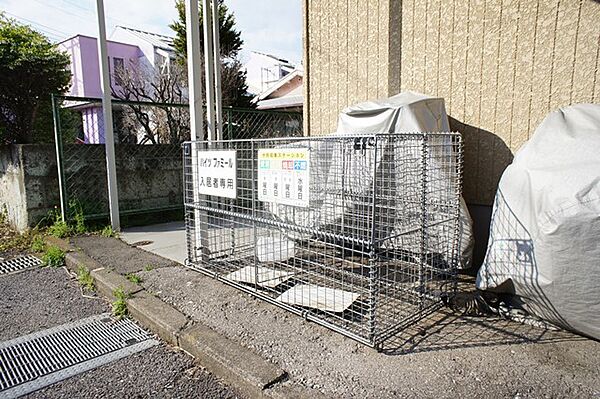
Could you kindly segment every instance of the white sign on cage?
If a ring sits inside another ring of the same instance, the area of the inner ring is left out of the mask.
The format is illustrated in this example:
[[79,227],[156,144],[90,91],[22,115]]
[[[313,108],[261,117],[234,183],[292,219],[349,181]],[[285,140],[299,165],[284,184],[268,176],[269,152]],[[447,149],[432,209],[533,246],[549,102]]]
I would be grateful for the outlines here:
[[198,152],[198,177],[197,186],[200,194],[231,198],[235,199],[237,195],[237,178],[236,151],[222,150],[215,150],[211,151],[202,151]]
[[301,207],[309,207],[309,201],[310,151],[305,148],[294,148],[290,149],[260,149],[258,152],[258,199],[262,201]]

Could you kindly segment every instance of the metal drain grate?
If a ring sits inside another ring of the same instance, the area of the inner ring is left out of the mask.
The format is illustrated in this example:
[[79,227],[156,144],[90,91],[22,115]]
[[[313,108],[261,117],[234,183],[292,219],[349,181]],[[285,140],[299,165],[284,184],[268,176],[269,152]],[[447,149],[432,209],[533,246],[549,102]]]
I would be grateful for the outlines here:
[[4,261],[0,262],[0,274],[8,274],[14,272],[23,270],[27,268],[38,266],[42,265],[42,261],[38,258],[34,256],[30,255],[26,255]]
[[0,398],[11,398],[27,394],[67,378],[148,348],[160,343],[129,319],[115,321],[106,313],[14,339],[0,344]]

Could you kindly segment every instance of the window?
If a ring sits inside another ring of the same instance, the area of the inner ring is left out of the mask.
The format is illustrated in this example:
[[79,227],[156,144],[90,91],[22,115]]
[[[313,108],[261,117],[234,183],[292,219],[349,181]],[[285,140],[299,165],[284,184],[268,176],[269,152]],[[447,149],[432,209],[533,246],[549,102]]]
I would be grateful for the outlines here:
[[124,69],[124,60],[123,58],[113,57],[113,74],[115,78],[115,84],[122,87],[122,82],[123,84],[121,73],[123,73]]
[[155,63],[158,70],[162,73],[169,73],[169,58],[159,53],[156,53],[156,63]]

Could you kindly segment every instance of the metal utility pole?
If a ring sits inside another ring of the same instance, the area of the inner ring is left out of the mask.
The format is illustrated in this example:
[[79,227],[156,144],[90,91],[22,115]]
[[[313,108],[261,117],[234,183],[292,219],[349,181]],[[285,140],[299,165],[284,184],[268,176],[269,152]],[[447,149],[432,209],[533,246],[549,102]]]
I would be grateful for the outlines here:
[[120,222],[116,170],[114,141],[113,122],[112,113],[111,90],[109,75],[109,66],[107,50],[105,19],[103,0],[96,0],[99,33],[98,38],[98,47],[100,78],[102,95],[102,102],[105,140],[105,148],[107,168],[108,193],[111,224],[113,230],[120,231]]
[[[198,0],[185,0],[186,12],[187,63],[188,67],[189,100],[190,112],[191,151],[193,182],[193,200],[195,204],[200,204],[201,198],[198,187],[196,187],[198,171],[198,152],[199,150],[197,140],[204,140],[204,126],[203,121],[201,76],[200,38],[199,19]],[[208,260],[208,243],[207,226],[208,220],[206,212],[202,212],[195,208],[194,213],[194,220],[196,239],[201,244],[201,255],[204,262]],[[188,247],[188,259],[192,259],[193,254],[191,253],[192,249]]]
[[220,61],[221,57],[220,50],[220,35],[219,28],[220,24],[219,19],[219,0],[212,0],[212,24],[214,47],[213,45],[214,55],[214,69],[215,91],[215,120],[216,136],[217,140],[223,140],[222,110],[221,76],[221,65]]
[[203,22],[204,44],[205,77],[206,93],[207,124],[208,138],[211,142],[217,138],[215,126],[215,111],[214,74],[213,47],[213,33],[211,21],[212,19],[211,4],[210,0],[203,0]]
[[199,17],[198,4],[198,0],[186,0],[186,26],[188,77],[189,91],[190,118],[191,141],[204,140],[204,129],[202,107],[201,67]]

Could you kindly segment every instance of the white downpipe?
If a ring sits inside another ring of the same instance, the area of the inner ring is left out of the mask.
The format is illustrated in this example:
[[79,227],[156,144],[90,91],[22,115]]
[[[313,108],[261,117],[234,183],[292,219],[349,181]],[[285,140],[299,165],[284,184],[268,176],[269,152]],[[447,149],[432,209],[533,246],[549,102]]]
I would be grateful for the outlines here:
[[[204,140],[204,129],[202,105],[202,90],[201,79],[202,73],[201,64],[199,19],[198,0],[186,0],[186,29],[189,96],[191,141],[192,181],[193,199],[194,203],[198,203],[202,200],[197,186],[198,182],[198,147],[197,140]],[[194,219],[195,243],[199,243],[202,248],[201,256],[203,261],[208,261],[208,234],[207,229],[208,219],[206,213],[195,209],[194,214]],[[196,251],[197,248],[188,248],[188,261],[190,256],[197,256]]]
[[212,0],[212,24],[214,47],[213,45],[214,55],[214,67],[215,89],[215,118],[216,136],[218,140],[223,140],[222,107],[221,76],[221,63],[220,44],[219,21],[219,0]]
[[208,138],[211,142],[216,139],[215,122],[215,105],[214,100],[215,96],[214,89],[214,83],[213,38],[211,25],[212,15],[210,3],[210,0],[203,0],[203,22],[204,44],[205,77],[206,95],[207,123]]
[[99,31],[98,38],[98,48],[99,64],[102,99],[103,117],[105,141],[105,149],[107,169],[108,194],[111,225],[114,231],[120,231],[120,222],[118,196],[114,141],[112,110],[111,93],[109,64],[107,51],[105,17],[103,0],[96,0],[96,5]]

